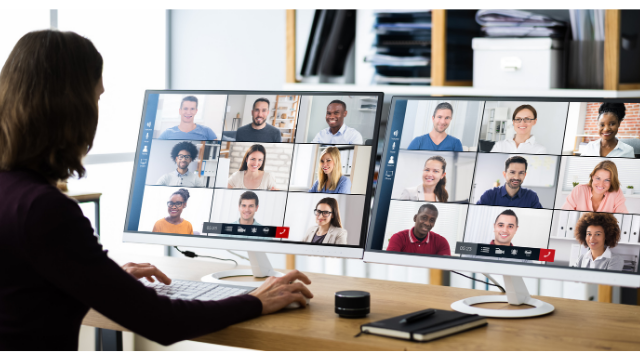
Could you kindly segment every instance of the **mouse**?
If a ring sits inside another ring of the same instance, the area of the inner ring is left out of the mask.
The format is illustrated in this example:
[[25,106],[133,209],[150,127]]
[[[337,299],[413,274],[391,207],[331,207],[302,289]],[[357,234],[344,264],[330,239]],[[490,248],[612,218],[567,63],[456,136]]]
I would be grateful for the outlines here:
[[[284,307],[286,309],[296,309],[301,308],[301,306],[299,302],[295,301]],[[307,307],[310,303],[310,299],[306,297],[305,298]]]

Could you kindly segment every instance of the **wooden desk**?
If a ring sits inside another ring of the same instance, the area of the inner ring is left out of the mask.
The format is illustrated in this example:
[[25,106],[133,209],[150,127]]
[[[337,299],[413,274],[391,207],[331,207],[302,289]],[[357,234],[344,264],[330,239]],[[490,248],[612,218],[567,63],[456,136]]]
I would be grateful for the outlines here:
[[[264,350],[544,350],[640,350],[640,312],[636,306],[611,304],[546,297],[537,297],[554,305],[556,309],[551,315],[528,319],[489,319],[488,326],[427,343],[417,343],[365,334],[355,338],[361,324],[407,313],[431,307],[449,310],[452,302],[463,298],[495,292],[357,278],[307,273],[313,283],[309,286],[315,296],[306,310],[287,310],[234,325],[220,331],[192,340],[222,345]],[[233,268],[233,265],[190,259],[110,254],[119,263],[132,262],[151,262],[170,276],[178,279],[197,280],[204,274]],[[372,297],[371,314],[363,319],[340,319],[334,312],[334,293],[341,290],[362,290],[370,292]],[[82,324],[101,328],[128,331],[92,310],[84,320]]]

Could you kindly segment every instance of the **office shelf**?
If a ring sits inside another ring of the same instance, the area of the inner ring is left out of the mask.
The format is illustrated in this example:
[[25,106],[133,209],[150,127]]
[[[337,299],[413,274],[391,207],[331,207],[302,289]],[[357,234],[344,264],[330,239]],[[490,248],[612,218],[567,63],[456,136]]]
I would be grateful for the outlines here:
[[469,86],[414,86],[392,85],[365,85],[343,84],[321,84],[299,83],[284,83],[282,89],[286,91],[341,91],[364,92],[384,92],[385,94],[404,95],[438,95],[461,96],[497,96],[534,97],[599,98],[625,98],[640,97],[640,90],[614,90],[570,89],[533,90],[493,89],[480,89]]

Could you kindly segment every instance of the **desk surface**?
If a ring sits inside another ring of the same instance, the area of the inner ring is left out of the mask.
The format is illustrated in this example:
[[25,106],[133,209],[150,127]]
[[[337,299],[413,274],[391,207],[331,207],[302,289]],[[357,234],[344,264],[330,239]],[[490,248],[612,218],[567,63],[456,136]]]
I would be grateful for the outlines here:
[[[355,338],[361,324],[432,307],[449,310],[452,302],[466,297],[496,293],[485,291],[318,274],[306,273],[312,281],[310,288],[315,296],[307,309],[286,310],[231,326],[222,330],[193,340],[222,345],[263,350],[617,350],[640,350],[640,309],[636,306],[600,303],[547,297],[535,297],[553,304],[556,309],[552,314],[531,319],[488,319],[490,325],[427,343],[417,343],[365,334]],[[136,262],[151,262],[174,279],[197,280],[206,273],[234,268],[232,265],[193,259],[114,254],[110,254],[117,263]],[[371,293],[371,315],[362,319],[340,319],[334,312],[334,293],[341,290],[363,290]],[[91,309],[82,324],[107,329],[128,331]]]

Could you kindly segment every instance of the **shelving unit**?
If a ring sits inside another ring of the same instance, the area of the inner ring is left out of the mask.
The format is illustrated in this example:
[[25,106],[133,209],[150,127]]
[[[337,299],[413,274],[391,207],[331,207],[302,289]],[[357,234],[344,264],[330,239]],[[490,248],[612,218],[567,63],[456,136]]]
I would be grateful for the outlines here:
[[270,118],[271,125],[279,129],[282,133],[283,142],[292,142],[293,136],[295,133],[298,115],[299,106],[301,97],[298,95],[277,95],[275,103]]
[[370,30],[373,19],[373,10],[358,10],[355,51],[356,55],[356,85],[318,84],[296,84],[296,10],[286,10],[286,45],[286,72],[284,90],[303,91],[307,90],[340,91],[381,91],[389,94],[418,95],[484,96],[505,96],[574,97],[640,97],[640,83],[629,84],[619,83],[620,73],[621,10],[605,10],[604,75],[604,89],[600,90],[573,89],[525,90],[475,89],[470,81],[447,81],[446,76],[446,60],[447,38],[446,26],[447,10],[432,10],[432,21],[431,86],[375,85],[368,85],[373,74],[369,64],[364,64],[363,59],[373,43]]

